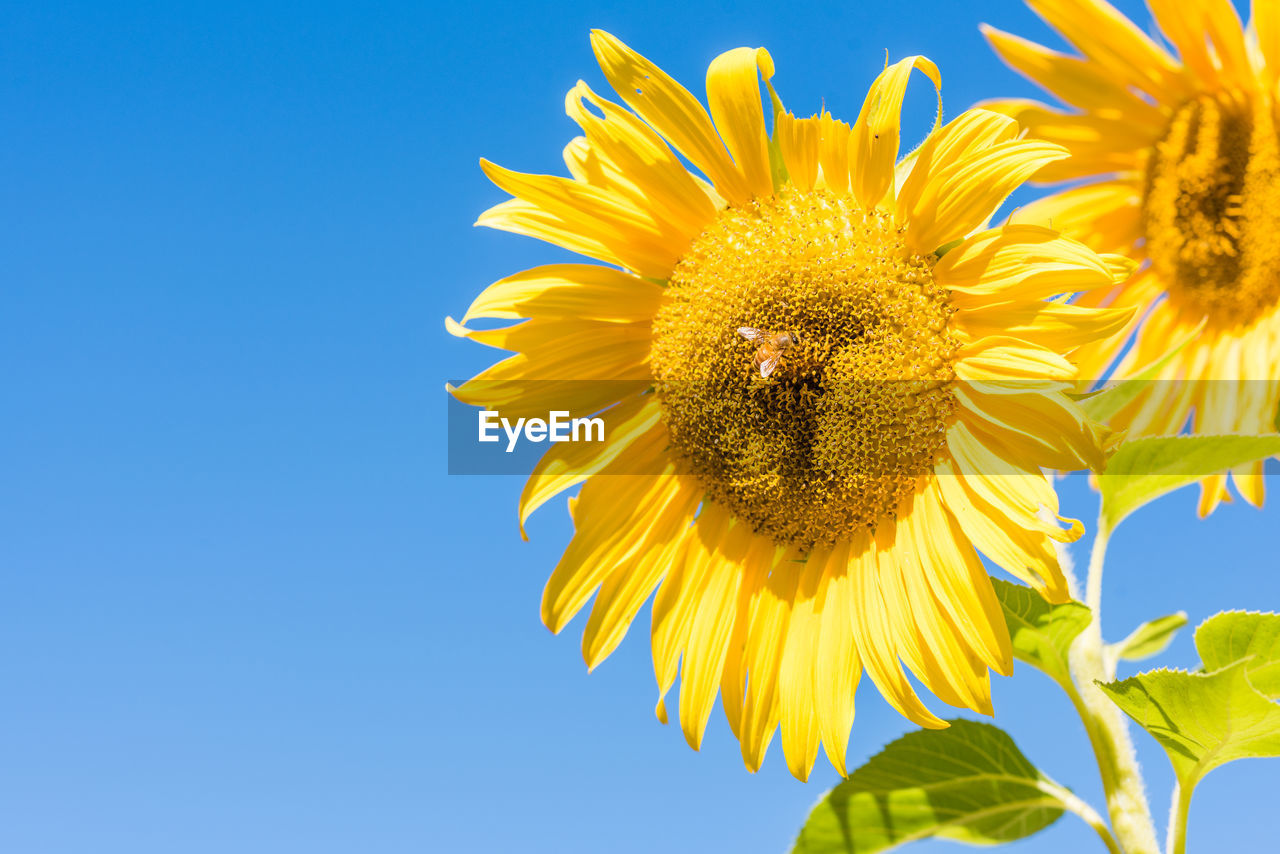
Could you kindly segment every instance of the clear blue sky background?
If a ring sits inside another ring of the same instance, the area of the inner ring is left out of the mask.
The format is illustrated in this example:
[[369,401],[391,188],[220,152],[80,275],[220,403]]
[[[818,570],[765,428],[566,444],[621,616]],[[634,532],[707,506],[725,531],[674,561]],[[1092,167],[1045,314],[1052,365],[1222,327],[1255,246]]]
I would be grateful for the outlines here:
[[[941,64],[949,114],[982,97],[1032,91],[991,56],[975,29],[981,19],[1028,34],[1045,32],[1017,2],[838,4],[683,2],[531,5],[262,3],[140,4],[5,3],[0,18],[0,277],[0,362],[5,388],[0,436],[0,851],[67,852],[784,851],[809,807],[836,778],[824,763],[807,786],[787,774],[776,740],[762,773],[748,776],[718,712],[700,755],[654,719],[646,620],[596,674],[586,675],[576,644],[581,622],[554,638],[538,622],[539,592],[570,532],[560,500],[536,516],[526,545],[515,529],[516,477],[446,477],[443,384],[489,364],[494,352],[446,337],[442,323],[490,280],[564,255],[527,239],[471,228],[476,214],[502,197],[476,168],[480,155],[526,171],[561,171],[560,149],[575,131],[562,112],[563,94],[580,76],[604,89],[586,38],[593,25],[613,30],[699,92],[708,60],[734,45],[768,45],[789,107],[852,116],[885,54],[926,53]],[[1261,513],[1237,505],[1197,523],[1189,490],[1132,519],[1115,540],[1104,627],[1114,639],[1142,620],[1185,607],[1195,622],[1222,608],[1280,605],[1275,542],[1280,495]],[[995,682],[999,718],[1034,762],[1096,803],[1100,794],[1083,736],[1064,699],[1037,673]],[[1193,803],[1192,850],[1260,850],[1280,766],[1253,761],[1214,772]],[[909,727],[865,684],[850,749],[855,764]],[[1017,851],[1095,851],[1096,840],[1067,817]],[[1162,753],[1139,735],[1162,823],[1170,780]],[[1095,503],[1081,478],[1065,483],[1065,508],[1090,519]],[[1193,665],[1190,637],[1181,637],[1164,660]],[[931,94],[924,85],[907,101],[910,114],[927,116]]]

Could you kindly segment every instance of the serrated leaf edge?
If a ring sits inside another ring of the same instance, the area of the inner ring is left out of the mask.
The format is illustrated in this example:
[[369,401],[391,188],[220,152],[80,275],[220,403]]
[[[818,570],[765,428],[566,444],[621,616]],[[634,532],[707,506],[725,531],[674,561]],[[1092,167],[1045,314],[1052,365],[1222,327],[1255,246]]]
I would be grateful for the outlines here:
[[[1192,671],[1179,668],[1161,667],[1108,683],[1097,679],[1094,683],[1110,697],[1112,687],[1121,683],[1137,680],[1141,677],[1156,674],[1167,674],[1182,675],[1198,679],[1209,679],[1223,674],[1234,669],[1240,669],[1240,675],[1248,689],[1252,691],[1264,702],[1274,705],[1280,705],[1258,690],[1249,678],[1246,663],[1256,657],[1251,655],[1237,660],[1230,664],[1212,671]],[[1194,786],[1207,772],[1202,769],[1209,764],[1208,760],[1220,753],[1222,749],[1220,745],[1210,750],[1196,762],[1185,778],[1180,779],[1180,784]],[[1226,736],[1231,734],[1232,730],[1228,725]],[[1142,723],[1130,716],[1141,728]],[[1129,712],[1120,709],[1127,717]]]

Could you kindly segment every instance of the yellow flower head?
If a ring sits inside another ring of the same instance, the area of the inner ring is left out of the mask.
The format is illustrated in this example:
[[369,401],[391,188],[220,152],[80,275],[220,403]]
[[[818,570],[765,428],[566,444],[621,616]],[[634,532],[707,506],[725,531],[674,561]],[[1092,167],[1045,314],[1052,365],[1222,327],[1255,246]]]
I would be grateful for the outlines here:
[[[1028,0],[1028,4],[1080,51],[1080,56],[1064,55],[988,27],[984,33],[1007,63],[1070,106],[1064,111],[1029,101],[1004,101],[985,105],[1017,118],[1034,137],[1064,145],[1072,156],[1047,167],[1035,177],[1048,181],[1093,179],[1022,209],[1014,221],[1050,223],[1101,251],[1119,252],[1146,263],[1128,283],[1084,297],[1078,304],[1135,307],[1134,325],[1141,324],[1135,344],[1116,367],[1116,377],[1129,376],[1158,361],[1175,341],[1191,341],[1158,372],[1148,393],[1121,413],[1116,421],[1133,435],[1173,434],[1188,425],[1198,434],[1270,432],[1280,399],[1280,211],[1280,149],[1277,138],[1277,81],[1280,76],[1280,5],[1255,1],[1253,24],[1244,29],[1230,0],[1149,0],[1156,22],[1178,53],[1174,57],[1103,0]],[[1081,376],[1095,380],[1116,356],[1131,329],[1080,353]],[[1262,461],[1232,475],[1247,501],[1260,505],[1263,497]],[[1228,496],[1225,474],[1202,480],[1200,515],[1206,515]]]
[[[901,714],[926,727],[946,726],[913,690],[906,669],[945,703],[990,713],[989,668],[1008,675],[1012,662],[1008,632],[978,551],[1057,602],[1069,596],[1053,544],[1077,538],[1081,526],[1056,524],[1057,498],[1041,468],[1075,469],[1100,463],[1099,433],[1066,395],[1077,372],[1063,354],[1123,327],[1131,312],[1066,305],[1050,296],[1115,286],[1132,266],[1036,225],[981,229],[993,210],[1026,176],[1067,155],[1058,145],[1020,139],[1015,121],[990,111],[972,110],[933,130],[913,155],[898,163],[901,103],[913,69],[940,85],[937,68],[920,56],[889,66],[876,78],[852,126],[823,114],[801,119],[786,112],[769,82],[775,68],[766,50],[738,48],[716,58],[707,75],[708,112],[692,94],[613,36],[595,31],[591,44],[620,105],[579,84],[568,93],[568,112],[584,130],[564,151],[571,178],[519,174],[484,162],[485,174],[514,197],[483,214],[479,223],[544,239],[603,263],[544,266],[498,282],[481,294],[464,318],[526,319],[505,329],[477,330],[449,321],[452,332],[518,353],[453,391],[461,401],[522,415],[607,412],[610,428],[605,444],[554,444],[528,481],[521,500],[520,523],[547,498],[585,481],[571,507],[576,533],[545,589],[542,614],[556,633],[595,596],[582,643],[591,668],[615,649],[653,590],[652,643],[661,717],[678,674],[680,722],[690,744],[697,749],[718,693],[749,769],[757,769],[777,728],[791,772],[805,779],[821,744],[841,774],[862,670]],[[761,98],[762,77],[773,105],[771,134]]]

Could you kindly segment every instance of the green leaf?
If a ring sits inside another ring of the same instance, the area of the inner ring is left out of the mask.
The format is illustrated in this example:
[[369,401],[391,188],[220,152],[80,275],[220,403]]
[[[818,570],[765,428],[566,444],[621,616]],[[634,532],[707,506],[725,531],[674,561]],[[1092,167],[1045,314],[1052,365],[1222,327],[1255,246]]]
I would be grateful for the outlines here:
[[1220,436],[1188,436],[1143,438],[1124,442],[1110,459],[1105,470],[1098,479],[1103,505],[1103,517],[1112,530],[1128,515],[1147,503],[1176,489],[1210,475],[1280,454],[1280,435],[1255,436],[1224,435]]
[[1280,705],[1271,700],[1280,695],[1280,614],[1235,611],[1216,614],[1197,627],[1195,642],[1207,673],[1159,670],[1100,686],[1116,704],[1164,746],[1182,786],[1192,786],[1212,769],[1235,759],[1280,756]]
[[1170,644],[1176,634],[1187,622],[1187,614],[1183,611],[1143,623],[1124,639],[1110,646],[1109,651],[1115,660],[1137,661],[1159,654]]
[[1272,699],[1280,699],[1280,614],[1234,611],[1218,614],[1208,619],[1196,629],[1195,642],[1206,670],[1216,670],[1244,659],[1247,678],[1256,690]]
[[1033,589],[993,577],[992,582],[1002,606],[1011,637],[1015,657],[1041,670],[1061,684],[1070,684],[1068,653],[1071,643],[1091,622],[1091,614],[1087,607],[1076,601],[1051,606]]
[[1100,687],[1125,713],[1157,739],[1168,754],[1181,786],[1193,786],[1209,771],[1225,763],[1242,758],[1280,756],[1280,706],[1260,694],[1250,683],[1246,675],[1246,660],[1210,673],[1190,673],[1172,670],[1155,670],[1118,682],[1100,683]]
[[1172,361],[1181,350],[1198,337],[1206,322],[1202,322],[1180,341],[1170,348],[1158,359],[1137,372],[1129,378],[1095,392],[1078,396],[1081,407],[1092,420],[1106,423],[1128,404],[1139,396],[1163,368]]
[[894,741],[826,795],[809,815],[792,850],[796,854],[869,854],[932,836],[973,844],[996,844],[1024,838],[1055,822],[1067,805],[1054,793],[1066,791],[1043,775],[1026,759],[1006,733],[990,725],[958,718],[945,730],[916,730]]

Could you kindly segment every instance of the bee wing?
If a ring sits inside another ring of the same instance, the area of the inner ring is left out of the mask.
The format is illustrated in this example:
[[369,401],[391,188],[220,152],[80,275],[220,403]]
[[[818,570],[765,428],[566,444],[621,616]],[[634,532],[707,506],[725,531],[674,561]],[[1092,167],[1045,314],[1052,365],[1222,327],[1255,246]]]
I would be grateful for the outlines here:
[[765,358],[759,362],[760,371],[763,378],[768,378],[774,371],[777,367],[781,359],[781,352],[776,352],[770,354]]
[[749,341],[763,340],[767,336],[764,332],[758,329],[750,327],[740,327],[737,332]]

